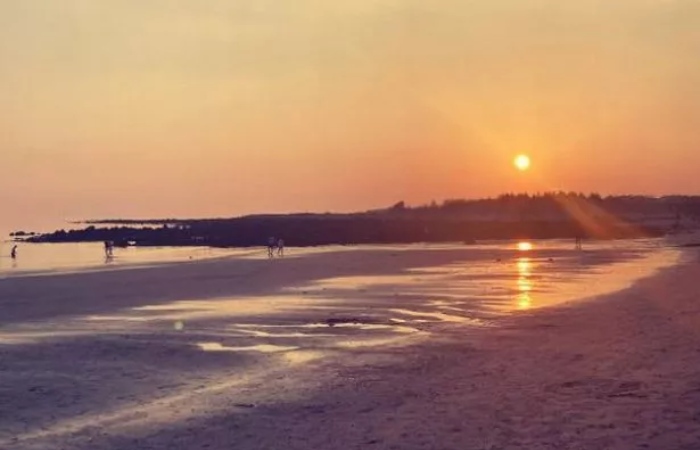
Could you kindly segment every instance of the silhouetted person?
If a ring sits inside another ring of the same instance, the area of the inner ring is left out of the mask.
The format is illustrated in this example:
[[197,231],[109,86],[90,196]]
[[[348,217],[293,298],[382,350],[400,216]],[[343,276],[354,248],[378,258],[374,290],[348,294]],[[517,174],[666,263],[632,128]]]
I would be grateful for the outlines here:
[[275,238],[274,237],[270,237],[268,240],[268,257],[271,258],[274,256],[274,250],[276,246],[277,243]]
[[279,239],[277,242],[277,253],[280,257],[284,256],[284,243],[283,239]]
[[581,250],[582,248],[582,238],[579,236],[577,236],[575,240],[575,249],[577,250]]
[[14,245],[11,250],[11,251],[10,255],[12,259],[16,259],[17,255],[17,245]]
[[105,241],[104,244],[105,251],[105,255],[107,258],[111,258],[113,255],[113,251],[114,243],[111,241]]

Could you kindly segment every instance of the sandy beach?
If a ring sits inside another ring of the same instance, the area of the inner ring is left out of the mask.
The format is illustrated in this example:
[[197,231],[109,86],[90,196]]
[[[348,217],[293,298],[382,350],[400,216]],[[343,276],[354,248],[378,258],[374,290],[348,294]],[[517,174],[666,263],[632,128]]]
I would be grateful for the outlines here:
[[695,449],[700,445],[700,327],[700,311],[694,287],[700,268],[688,255],[670,268],[678,254],[667,251],[660,260],[654,252],[588,251],[582,256],[554,247],[527,254],[504,248],[393,248],[330,250],[277,260],[235,258],[91,272],[18,277],[0,281],[0,448],[15,449],[465,449]]

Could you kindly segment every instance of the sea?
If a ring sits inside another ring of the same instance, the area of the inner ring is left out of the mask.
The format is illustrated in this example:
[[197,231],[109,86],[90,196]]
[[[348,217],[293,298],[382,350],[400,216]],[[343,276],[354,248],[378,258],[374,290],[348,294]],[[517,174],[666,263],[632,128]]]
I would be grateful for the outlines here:
[[[85,271],[108,270],[128,267],[145,266],[202,260],[220,257],[246,257],[264,253],[262,249],[220,249],[208,247],[134,247],[116,248],[112,257],[106,257],[103,243],[98,242],[78,243],[36,243],[5,241],[0,243],[0,277],[33,275]],[[16,258],[11,258],[11,248],[17,246]]]
[[[463,296],[483,297],[488,292],[489,302],[503,309],[526,309],[537,306],[545,306],[566,299],[599,295],[622,289],[637,280],[678,261],[680,252],[663,239],[588,241],[579,252],[571,240],[504,241],[485,241],[469,247],[468,263],[411,270],[394,280],[406,284],[408,290],[418,281],[449,286]],[[115,248],[113,257],[106,257],[102,243],[35,243],[4,241],[0,243],[0,278],[19,277],[121,269],[194,262],[219,258],[240,259],[267,259],[266,248],[156,247],[137,247]],[[286,249],[289,257],[308,257],[328,252],[377,251],[464,251],[466,245],[455,243],[439,244],[330,246]],[[382,278],[369,276],[353,277],[347,289],[374,289],[387,281]],[[17,257],[10,258],[11,247],[17,244]],[[330,286],[337,284],[337,280],[323,280]]]

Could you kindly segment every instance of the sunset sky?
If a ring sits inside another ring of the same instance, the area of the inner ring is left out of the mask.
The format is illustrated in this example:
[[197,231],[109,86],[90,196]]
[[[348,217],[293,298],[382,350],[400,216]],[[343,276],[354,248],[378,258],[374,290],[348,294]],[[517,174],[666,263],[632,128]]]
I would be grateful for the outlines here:
[[[335,0],[0,0],[0,228],[51,227],[65,219],[112,217],[184,217],[229,216],[254,212],[343,211],[383,207],[403,199],[412,204],[458,197],[482,197],[509,191],[558,189],[638,194],[700,193],[700,3],[695,0]],[[532,169],[521,173],[512,166],[513,157],[522,152],[532,157]]]

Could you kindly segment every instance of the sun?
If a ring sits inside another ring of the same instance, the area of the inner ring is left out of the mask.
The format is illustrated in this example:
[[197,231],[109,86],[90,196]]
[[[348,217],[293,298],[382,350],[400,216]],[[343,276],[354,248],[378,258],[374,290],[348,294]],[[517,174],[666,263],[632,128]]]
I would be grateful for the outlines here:
[[520,251],[525,252],[533,250],[534,247],[532,243],[528,242],[519,242],[517,245],[517,249]]
[[521,171],[526,171],[530,168],[531,164],[531,160],[529,156],[522,154],[517,156],[514,160],[514,164],[517,169]]

